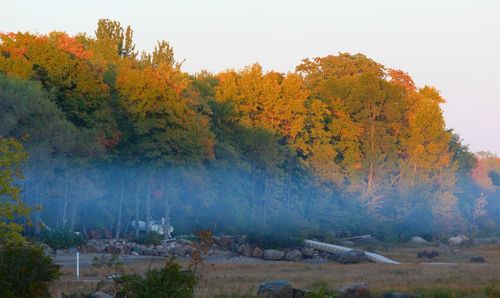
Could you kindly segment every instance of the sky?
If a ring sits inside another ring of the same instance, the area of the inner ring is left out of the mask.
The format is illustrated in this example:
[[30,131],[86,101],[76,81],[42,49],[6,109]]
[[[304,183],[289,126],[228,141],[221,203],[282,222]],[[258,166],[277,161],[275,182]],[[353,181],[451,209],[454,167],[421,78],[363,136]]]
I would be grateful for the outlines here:
[[78,1],[74,0],[0,0],[0,32],[29,31],[43,34],[56,30],[73,34],[84,32],[93,35],[98,19],[105,18],[120,21],[123,26],[131,25],[138,50],[152,51],[157,40],[167,40],[173,45],[177,60],[184,60],[183,69],[191,73],[205,69],[216,72],[230,68],[238,69],[258,61],[264,69],[284,72],[293,71],[302,59],[346,52],[364,54],[389,68],[402,69],[412,76],[418,86],[432,85],[438,88],[447,102],[442,106],[447,126],[458,132],[472,151],[487,151],[500,154],[500,1],[496,0],[322,0],[297,1],[293,0],[171,0],[167,1],[97,0]]

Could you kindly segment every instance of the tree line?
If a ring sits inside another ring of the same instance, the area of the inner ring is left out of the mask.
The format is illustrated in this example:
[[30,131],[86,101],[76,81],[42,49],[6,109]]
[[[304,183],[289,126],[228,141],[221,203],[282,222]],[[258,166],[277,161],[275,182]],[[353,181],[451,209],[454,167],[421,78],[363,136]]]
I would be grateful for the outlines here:
[[362,54],[341,53],[302,61],[292,73],[265,72],[258,63],[239,70],[230,69],[216,74],[205,71],[190,75],[182,70],[182,62],[176,60],[172,46],[166,41],[159,41],[151,53],[136,51],[132,29],[116,21],[100,19],[94,36],[83,34],[71,36],[63,32],[52,32],[46,35],[17,32],[0,35],[0,135],[3,141],[22,143],[30,158],[24,165],[21,197],[32,208],[31,229],[36,234],[48,226],[83,231],[105,227],[117,237],[139,232],[129,225],[132,220],[145,220],[147,231],[151,230],[151,220],[163,217],[181,232],[189,232],[199,227],[221,232],[245,231],[270,234],[280,232],[341,235],[368,231],[405,238],[411,233],[438,235],[470,231],[494,232],[500,223],[498,157],[489,155],[488,168],[484,170],[485,158],[475,156],[452,130],[446,128],[440,105],[445,102],[436,88],[431,86],[417,87],[407,72],[388,68]]

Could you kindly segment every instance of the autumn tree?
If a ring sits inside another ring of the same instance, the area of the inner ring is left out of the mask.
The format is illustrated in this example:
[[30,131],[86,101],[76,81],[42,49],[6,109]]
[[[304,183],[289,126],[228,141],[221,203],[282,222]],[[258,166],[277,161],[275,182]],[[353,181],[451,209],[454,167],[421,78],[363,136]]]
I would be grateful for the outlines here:
[[28,216],[29,210],[25,205],[20,198],[20,189],[18,185],[19,181],[22,177],[21,168],[22,163],[27,159],[27,155],[23,149],[22,145],[13,138],[0,137],[0,244],[22,241],[22,226],[16,220],[20,217]]

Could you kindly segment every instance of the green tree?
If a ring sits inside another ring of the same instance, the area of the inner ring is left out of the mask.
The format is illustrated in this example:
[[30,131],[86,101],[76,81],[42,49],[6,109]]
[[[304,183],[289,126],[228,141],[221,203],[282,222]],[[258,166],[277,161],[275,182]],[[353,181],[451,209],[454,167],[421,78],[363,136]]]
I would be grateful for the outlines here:
[[20,198],[20,189],[18,185],[18,180],[22,178],[21,167],[27,158],[27,156],[21,144],[12,138],[0,137],[0,245],[5,243],[20,242],[24,239],[21,235],[23,227],[15,221],[20,217],[24,217],[29,214],[29,210],[25,205]]

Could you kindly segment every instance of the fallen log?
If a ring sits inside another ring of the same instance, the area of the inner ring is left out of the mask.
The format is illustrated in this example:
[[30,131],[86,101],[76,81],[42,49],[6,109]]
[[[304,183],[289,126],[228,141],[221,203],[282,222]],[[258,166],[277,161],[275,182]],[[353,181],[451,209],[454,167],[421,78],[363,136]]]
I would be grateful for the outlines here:
[[[310,240],[305,240],[306,247],[309,247],[314,249],[323,251],[331,253],[344,253],[352,250],[352,248],[336,245],[321,242]],[[368,252],[364,252],[366,253],[368,259],[374,262],[379,263],[396,264],[400,264],[400,262],[395,261],[378,254]]]

